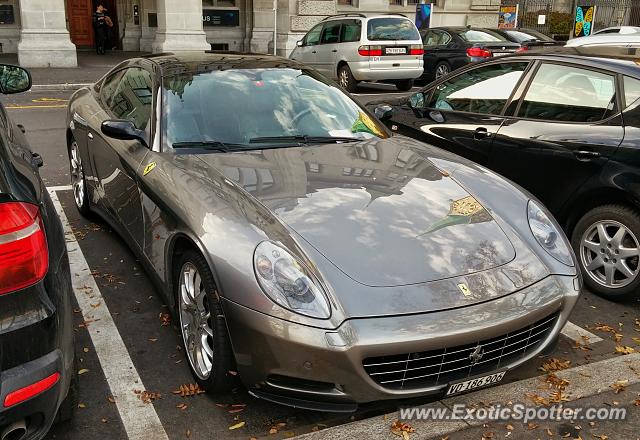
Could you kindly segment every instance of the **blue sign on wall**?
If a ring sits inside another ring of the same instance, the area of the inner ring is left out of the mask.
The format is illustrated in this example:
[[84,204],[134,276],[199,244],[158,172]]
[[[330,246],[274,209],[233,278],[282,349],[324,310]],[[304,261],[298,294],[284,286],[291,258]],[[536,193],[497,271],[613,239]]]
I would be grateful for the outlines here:
[[232,27],[239,26],[239,10],[230,9],[226,10],[216,9],[204,9],[203,12],[203,26],[221,26]]
[[433,4],[426,4],[416,4],[416,18],[415,23],[418,30],[428,29],[430,27],[433,10]]

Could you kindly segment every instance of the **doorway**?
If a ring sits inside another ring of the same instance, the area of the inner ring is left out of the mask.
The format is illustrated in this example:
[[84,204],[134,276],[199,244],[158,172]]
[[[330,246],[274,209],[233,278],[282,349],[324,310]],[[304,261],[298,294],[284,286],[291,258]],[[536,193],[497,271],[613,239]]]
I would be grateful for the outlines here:
[[120,49],[120,43],[117,13],[116,0],[67,0],[67,13],[69,30],[71,41],[77,46],[81,48],[90,48],[95,46],[95,32],[93,26],[93,13],[100,3],[107,9],[107,13],[113,22],[113,27],[109,29],[109,39],[107,45],[108,50],[113,48]]

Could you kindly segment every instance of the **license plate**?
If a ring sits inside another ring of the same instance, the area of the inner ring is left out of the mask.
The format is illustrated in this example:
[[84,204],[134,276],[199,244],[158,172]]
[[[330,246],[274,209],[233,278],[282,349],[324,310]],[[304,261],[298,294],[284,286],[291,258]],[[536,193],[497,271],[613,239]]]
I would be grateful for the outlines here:
[[491,374],[451,384],[448,389],[446,394],[447,396],[464,392],[472,390],[478,388],[499,383],[504,377],[507,371],[502,371],[500,372]]
[[508,55],[512,52],[493,52],[493,56],[495,57],[506,56],[504,55]]
[[407,52],[406,48],[402,47],[396,48],[392,47],[390,48],[386,48],[384,53],[389,55],[392,54],[406,54]]

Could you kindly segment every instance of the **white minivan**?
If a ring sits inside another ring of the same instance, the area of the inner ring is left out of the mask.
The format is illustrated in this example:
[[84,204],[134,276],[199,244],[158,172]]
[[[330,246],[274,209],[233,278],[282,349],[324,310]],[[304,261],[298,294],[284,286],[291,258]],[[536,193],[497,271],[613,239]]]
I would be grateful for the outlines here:
[[329,78],[337,79],[341,86],[351,92],[355,90],[358,82],[363,81],[393,83],[399,90],[406,91],[412,88],[414,79],[419,78],[423,72],[423,61],[424,49],[420,35],[414,23],[401,14],[393,14],[369,16],[357,13],[336,15],[327,18],[312,28],[296,46],[289,58],[308,64]]

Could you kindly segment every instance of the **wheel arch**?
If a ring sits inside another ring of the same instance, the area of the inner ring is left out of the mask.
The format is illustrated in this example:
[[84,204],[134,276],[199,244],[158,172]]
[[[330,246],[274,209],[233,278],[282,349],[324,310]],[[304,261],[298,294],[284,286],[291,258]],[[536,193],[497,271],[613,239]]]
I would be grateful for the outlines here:
[[568,236],[571,237],[574,229],[579,220],[586,214],[593,209],[599,206],[616,204],[625,206],[637,210],[640,205],[640,201],[636,199],[628,192],[620,188],[604,187],[585,192],[564,206],[558,219]]

